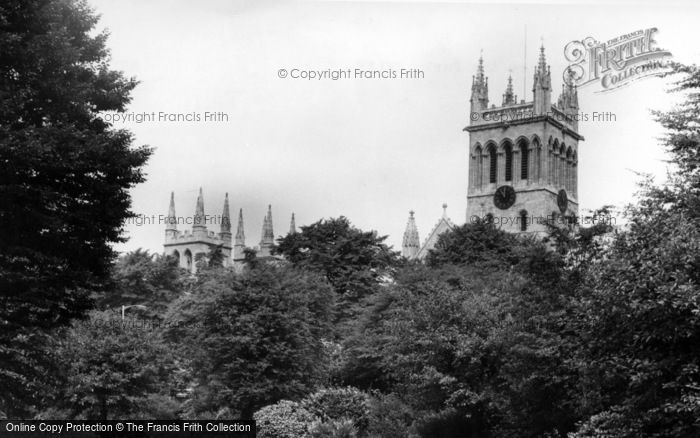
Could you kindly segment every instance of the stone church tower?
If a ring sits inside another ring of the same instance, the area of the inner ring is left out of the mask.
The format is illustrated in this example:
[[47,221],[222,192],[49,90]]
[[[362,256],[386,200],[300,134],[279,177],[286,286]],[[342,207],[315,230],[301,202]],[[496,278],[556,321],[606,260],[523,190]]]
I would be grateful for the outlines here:
[[533,101],[517,101],[510,78],[500,106],[488,105],[488,80],[484,72],[483,58],[479,59],[477,74],[473,78],[470,103],[470,124],[463,130],[469,132],[469,164],[467,206],[467,221],[473,221],[475,217],[493,219],[500,228],[511,232],[540,234],[546,231],[546,220],[561,224],[568,218],[578,214],[578,143],[584,139],[578,132],[578,104],[577,91],[572,81],[567,81],[556,104],[551,103],[551,74],[542,46],[533,79]]
[[[207,256],[211,249],[221,246],[224,257],[224,266],[231,266],[231,252],[232,248],[230,214],[229,209],[228,194],[226,194],[222,213],[218,218],[214,217],[209,221],[220,222],[220,232],[209,231],[207,227],[207,217],[204,212],[204,205],[202,189],[200,188],[194,216],[182,221],[176,216],[175,209],[174,193],[171,193],[170,203],[166,226],[164,248],[164,253],[177,259],[180,267],[194,273],[196,269],[196,261],[198,256]],[[178,232],[177,227],[178,222],[192,223],[192,231]]]
[[[209,216],[205,214],[202,189],[200,188],[194,216],[188,217],[177,217],[175,210],[174,193],[171,193],[168,215],[166,219],[166,225],[164,247],[164,254],[175,257],[178,261],[179,266],[193,273],[196,273],[196,262],[199,256],[207,256],[211,250],[220,246],[224,257],[224,267],[240,268],[245,260],[245,235],[242,209],[239,210],[237,227],[235,237],[232,238],[229,201],[227,193],[225,196],[222,214],[218,216]],[[278,257],[271,254],[275,239],[273,229],[271,206],[268,206],[268,210],[263,220],[262,235],[259,247],[253,248],[260,259],[271,260]],[[220,232],[208,231],[207,222],[220,224]],[[289,233],[296,233],[295,217],[292,213]],[[193,225],[191,230],[178,231],[178,224]]]

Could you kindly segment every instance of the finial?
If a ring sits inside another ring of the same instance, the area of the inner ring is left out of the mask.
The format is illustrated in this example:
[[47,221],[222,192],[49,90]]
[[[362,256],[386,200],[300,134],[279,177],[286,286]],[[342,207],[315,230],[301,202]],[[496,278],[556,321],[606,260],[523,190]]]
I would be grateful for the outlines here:
[[448,206],[446,203],[444,203],[442,204],[443,212],[443,217],[446,217],[446,210]]
[[512,74],[509,73],[507,87],[506,91],[503,96],[503,106],[517,103],[513,90],[513,87]]
[[414,210],[409,211],[410,216],[406,226],[406,229],[403,236],[402,249],[402,255],[409,259],[414,259],[416,256],[420,248],[420,241],[414,218]]
[[166,230],[175,231],[177,228],[176,223],[177,225],[177,220],[176,216],[175,211],[174,192],[171,192],[170,205],[169,203],[168,217],[166,226]]
[[206,217],[204,213],[203,194],[202,188],[200,186],[199,193],[198,198],[197,198],[195,214],[194,218],[193,229],[196,228],[206,229]]
[[483,51],[482,49],[482,53],[480,56],[477,70],[477,74],[476,77],[479,82],[482,82],[484,79],[485,73],[484,75],[483,56]]
[[228,193],[226,193],[224,203],[222,214],[221,223],[221,233],[229,233],[230,235],[231,227],[230,214]]
[[[237,229],[235,237],[235,242],[236,246],[241,247],[245,246],[245,236],[243,219],[242,208],[240,208],[239,211]],[[239,259],[243,254],[238,254]]]
[[295,214],[292,212],[290,224],[290,229],[289,233],[291,234],[295,234],[296,233]]

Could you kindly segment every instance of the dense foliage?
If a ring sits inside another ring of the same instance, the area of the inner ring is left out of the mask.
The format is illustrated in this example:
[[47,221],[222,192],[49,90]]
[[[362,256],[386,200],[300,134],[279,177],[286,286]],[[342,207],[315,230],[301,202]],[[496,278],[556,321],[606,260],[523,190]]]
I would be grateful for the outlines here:
[[124,111],[136,82],[109,68],[105,34],[93,32],[98,17],[80,0],[7,0],[0,3],[0,249],[0,380],[0,412],[26,414],[42,384],[41,379],[52,365],[36,350],[45,340],[43,333],[84,314],[91,306],[88,290],[100,289],[108,277],[114,254],[110,243],[120,242],[123,221],[131,215],[128,189],[144,180],[141,169],[150,154],[147,148],[131,148],[131,133],[113,129],[98,116],[102,111]]
[[51,409],[41,415],[47,418],[93,419],[103,420],[126,418],[172,418],[178,405],[171,390],[177,387],[173,379],[176,363],[171,350],[162,340],[158,332],[150,327],[132,319],[121,320],[110,312],[97,312],[89,320],[73,323],[52,347],[52,355],[62,365],[54,386],[58,388],[51,401]]
[[300,397],[314,387],[323,376],[325,356],[321,340],[328,330],[333,298],[330,286],[320,276],[284,266],[262,265],[238,275],[233,271],[217,270],[202,272],[192,292],[175,301],[165,321],[169,324],[168,335],[190,359],[189,364],[195,377],[194,411],[210,410],[214,408],[229,407],[238,417],[251,418],[256,409],[281,399]]
[[398,256],[384,242],[387,236],[378,236],[376,232],[366,232],[353,227],[347,218],[342,218],[323,220],[307,226],[302,226],[300,232],[289,234],[280,240],[275,251],[295,265],[308,269],[322,272],[338,294],[345,299],[355,301],[373,292],[374,286],[386,276],[390,275]]

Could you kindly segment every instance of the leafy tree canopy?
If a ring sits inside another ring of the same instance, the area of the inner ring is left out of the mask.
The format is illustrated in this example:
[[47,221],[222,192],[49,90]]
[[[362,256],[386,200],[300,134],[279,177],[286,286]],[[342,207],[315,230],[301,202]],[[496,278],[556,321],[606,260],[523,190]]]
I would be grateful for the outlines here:
[[351,300],[356,300],[370,293],[382,278],[391,274],[392,268],[398,259],[398,254],[394,252],[384,243],[386,236],[378,236],[375,231],[365,232],[354,227],[346,217],[341,217],[333,219],[322,220],[310,225],[301,227],[301,232],[289,234],[278,241],[276,252],[283,255],[293,264],[323,273],[339,295]]
[[131,148],[132,136],[129,132],[113,129],[98,116],[102,111],[124,111],[136,82],[109,68],[105,32],[94,34],[98,18],[83,0],[7,0],[0,3],[0,249],[0,306],[3,310],[0,320],[0,376],[7,384],[0,397],[0,410],[12,415],[26,414],[30,401],[21,402],[38,390],[30,373],[42,374],[40,365],[27,359],[41,342],[39,330],[50,329],[82,315],[91,305],[88,289],[97,289],[108,276],[114,254],[110,244],[121,241],[122,224],[131,215],[129,189],[144,180],[141,169],[151,152],[149,148]]
[[329,284],[316,274],[306,272],[287,266],[278,267],[261,264],[258,268],[246,270],[241,276],[226,270],[212,270],[201,273],[191,294],[185,295],[175,302],[166,321],[170,324],[169,336],[177,347],[191,358],[191,368],[199,389],[194,400],[195,410],[204,411],[226,407],[239,416],[250,418],[258,408],[285,398],[298,398],[318,384],[324,367],[323,338],[328,333],[333,295]]

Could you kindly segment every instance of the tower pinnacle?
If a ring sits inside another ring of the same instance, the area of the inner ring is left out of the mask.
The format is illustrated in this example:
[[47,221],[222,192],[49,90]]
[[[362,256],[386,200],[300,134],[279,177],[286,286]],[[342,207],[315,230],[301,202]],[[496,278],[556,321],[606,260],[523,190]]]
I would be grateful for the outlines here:
[[196,209],[193,224],[193,233],[197,233],[197,232],[206,234],[206,217],[204,213],[204,209],[203,196],[202,188],[200,187],[196,205]]
[[292,214],[290,223],[290,227],[289,234],[295,234],[296,232],[295,218],[295,214],[293,212]]
[[512,76],[513,75],[509,74],[507,87],[506,91],[503,96],[503,106],[507,105],[511,105],[517,103],[517,98],[514,94],[513,87],[513,83]]
[[231,226],[229,204],[228,193],[226,193],[224,203],[221,221],[220,233],[224,238],[228,236],[229,243],[231,236]]
[[170,201],[168,213],[166,225],[166,240],[175,238],[177,235],[177,220],[175,211],[174,192],[171,192],[171,196]]
[[271,208],[271,205],[268,206],[268,211],[263,221],[262,234],[260,245],[260,256],[264,257],[271,255],[271,249],[274,244],[274,237]]
[[540,49],[540,54],[533,81],[533,109],[536,114],[545,114],[550,111],[551,103],[551,76],[549,67],[546,63],[544,51],[544,45]]
[[547,69],[547,67],[545,55],[545,49],[543,43],[540,48],[540,53],[538,63],[538,72],[544,73]]
[[420,248],[420,243],[419,236],[414,217],[414,211],[409,211],[409,217],[404,235],[403,234],[402,253],[403,257],[410,259],[415,258]]
[[484,81],[485,77],[484,71],[483,60],[483,50],[480,56],[477,71],[477,79],[480,83]]
[[233,253],[233,258],[234,262],[244,260],[245,239],[244,226],[242,211],[242,207],[239,212],[237,227],[235,238]]
[[572,116],[572,123],[577,130],[578,126],[578,118],[575,116],[578,111],[578,100],[575,76],[575,72],[571,69],[567,68],[564,73],[564,82],[562,85],[562,92],[558,99],[557,106],[566,114]]
[[486,109],[488,106],[488,79],[485,75],[483,61],[483,55],[480,55],[476,76],[473,77],[473,81],[470,100],[471,108],[472,113]]

